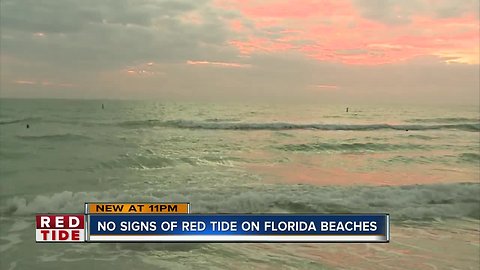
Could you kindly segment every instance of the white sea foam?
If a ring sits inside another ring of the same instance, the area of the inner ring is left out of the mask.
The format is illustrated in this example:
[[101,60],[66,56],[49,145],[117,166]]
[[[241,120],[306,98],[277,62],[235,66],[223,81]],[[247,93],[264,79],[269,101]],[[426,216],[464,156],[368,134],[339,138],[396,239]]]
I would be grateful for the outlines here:
[[143,191],[139,190],[99,192],[72,192],[68,191],[47,195],[38,195],[31,199],[16,197],[7,200],[2,209],[3,215],[25,216],[45,212],[72,213],[82,213],[84,202],[108,202],[121,201],[125,202],[146,201],[188,201],[192,203],[192,211],[198,213],[214,212],[229,213],[265,213],[278,212],[301,213],[342,213],[365,212],[387,212],[391,214],[393,221],[423,221],[453,218],[473,218],[480,219],[480,200],[478,196],[480,192],[480,184],[468,183],[453,184],[373,187],[369,186],[343,187],[321,187],[306,185],[262,185],[253,187],[212,189],[200,189],[187,192],[181,190]]

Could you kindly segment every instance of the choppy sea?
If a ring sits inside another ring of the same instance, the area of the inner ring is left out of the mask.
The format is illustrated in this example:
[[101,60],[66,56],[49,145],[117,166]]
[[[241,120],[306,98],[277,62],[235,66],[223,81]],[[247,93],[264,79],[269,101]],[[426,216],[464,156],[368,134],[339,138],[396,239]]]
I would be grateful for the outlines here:
[[[478,269],[480,246],[480,109],[474,106],[350,106],[348,113],[344,105],[303,105],[231,103],[181,103],[150,101],[0,99],[0,269],[331,269]],[[392,226],[391,242],[387,244],[45,244],[35,244],[34,214],[48,212],[81,213],[85,201],[190,201],[194,213],[329,213],[386,212],[391,214]]]

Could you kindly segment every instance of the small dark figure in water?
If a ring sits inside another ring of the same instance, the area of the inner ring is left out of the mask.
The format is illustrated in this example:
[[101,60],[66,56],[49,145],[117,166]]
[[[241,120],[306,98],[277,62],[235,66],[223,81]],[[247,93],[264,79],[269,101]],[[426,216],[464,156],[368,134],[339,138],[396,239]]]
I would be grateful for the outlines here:
[[102,109],[104,109],[104,104],[102,102]]
[[27,129],[30,127],[28,123],[26,126]]
[[409,131],[407,128],[405,131]]
[[349,112],[349,108],[347,106],[346,111],[347,112]]

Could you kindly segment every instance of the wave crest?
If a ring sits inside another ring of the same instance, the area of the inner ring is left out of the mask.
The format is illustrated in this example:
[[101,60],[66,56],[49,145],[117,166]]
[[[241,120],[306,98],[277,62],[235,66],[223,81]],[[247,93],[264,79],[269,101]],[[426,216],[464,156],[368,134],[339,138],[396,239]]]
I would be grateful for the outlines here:
[[196,129],[219,130],[305,130],[320,130],[367,131],[382,130],[386,129],[397,130],[429,130],[450,129],[454,129],[473,132],[480,131],[480,123],[474,123],[451,124],[429,125],[401,125],[379,124],[299,124],[279,122],[263,123],[228,122],[208,122],[184,120],[173,120],[167,121],[155,120],[150,120],[128,121],[118,123],[119,126],[131,128],[140,128],[161,126],[175,128]]
[[308,152],[313,151],[343,151],[347,152],[368,151],[395,151],[400,150],[423,149],[428,149],[428,146],[424,145],[414,144],[397,144],[375,143],[312,143],[310,144],[289,144],[277,147],[277,149],[288,151]]
[[412,119],[406,120],[406,122],[423,123],[450,123],[469,122],[473,122],[477,123],[480,122],[480,118],[474,118],[456,117],[452,117],[448,118],[422,118]]
[[17,138],[24,140],[37,141],[35,140],[53,141],[57,141],[84,140],[90,140],[91,138],[87,136],[83,135],[67,133],[65,134],[58,134],[38,135],[17,135]]
[[0,125],[5,125],[18,123],[35,122],[41,120],[41,118],[37,117],[30,117],[26,118],[22,118],[20,119],[8,120],[0,121]]
[[214,192],[208,189],[202,190],[165,190],[159,189],[153,192],[143,193],[139,190],[134,191],[84,192],[75,193],[67,191],[48,196],[42,195],[29,199],[18,197],[12,198],[3,203],[0,213],[8,215],[28,215],[44,212],[64,212],[79,213],[83,212],[83,203],[91,201],[100,202],[106,202],[165,201],[188,201],[192,203],[192,212],[197,213],[323,213],[387,212],[391,214],[392,220],[397,222],[408,221],[427,221],[451,218],[467,218],[480,219],[480,183],[458,183],[456,184],[447,184],[373,187],[367,186],[341,187],[323,187],[307,185],[269,185],[254,187],[235,187],[219,189]]

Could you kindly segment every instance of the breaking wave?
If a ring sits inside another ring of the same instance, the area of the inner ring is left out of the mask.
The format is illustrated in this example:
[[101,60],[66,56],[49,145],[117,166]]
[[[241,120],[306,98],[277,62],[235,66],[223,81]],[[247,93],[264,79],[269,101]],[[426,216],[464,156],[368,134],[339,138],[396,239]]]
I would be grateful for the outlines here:
[[445,124],[438,125],[401,125],[379,124],[300,124],[276,122],[268,123],[221,122],[201,122],[185,120],[173,120],[169,121],[153,120],[142,120],[140,121],[129,121],[117,123],[119,126],[131,128],[137,128],[154,127],[159,126],[176,128],[197,129],[224,130],[300,130],[304,129],[319,130],[367,131],[391,129],[392,130],[429,130],[452,129],[475,132],[480,131],[480,123]]
[[233,162],[242,161],[242,159],[233,157],[221,156],[221,157],[214,155],[182,156],[173,155],[141,154],[123,154],[114,159],[105,161],[99,163],[99,166],[110,169],[117,168],[128,168],[144,170],[167,168],[185,165],[196,166],[202,165],[225,166],[233,166]]
[[185,190],[171,190],[159,189],[154,192],[137,191],[73,192],[66,191],[50,195],[39,195],[29,199],[22,197],[11,198],[4,202],[0,211],[1,215],[25,216],[43,212],[82,212],[84,202],[90,201],[103,202],[121,201],[125,202],[144,201],[188,201],[192,203],[192,212],[197,213],[337,213],[386,212],[391,214],[392,221],[397,222],[441,220],[451,218],[467,218],[480,219],[480,183],[457,183],[455,184],[445,184],[371,187],[367,186],[338,187],[332,186],[326,187],[306,185],[266,185],[255,187],[235,187],[218,189],[213,192],[209,189]]
[[450,118],[428,118],[412,119],[406,120],[406,122],[423,123],[450,123],[469,122],[473,122],[477,123],[480,122],[480,119],[478,118],[472,118],[456,117],[452,117]]
[[71,141],[86,140],[90,140],[91,138],[87,136],[83,135],[73,134],[67,133],[65,134],[59,134],[39,135],[17,135],[17,138],[24,140],[37,141],[37,140],[44,141],[50,141],[54,142],[55,141]]
[[104,125],[116,125],[122,127],[131,128],[165,127],[176,128],[195,129],[218,130],[316,130],[363,131],[386,130],[460,130],[474,132],[480,131],[480,120],[472,118],[437,118],[441,120],[431,119],[412,119],[405,121],[411,123],[421,123],[419,124],[401,124],[397,125],[381,123],[373,124],[325,124],[319,123],[301,124],[282,122],[253,123],[243,122],[236,118],[211,118],[203,121],[183,120],[170,120],[166,121],[157,119],[137,120],[112,123],[84,122],[76,120],[44,120],[40,118],[21,118],[23,119],[6,120],[0,121],[0,125],[5,125],[18,123],[43,122],[47,122],[67,124],[79,124],[87,126]]
[[309,144],[289,144],[276,147],[278,149],[286,151],[296,151],[300,152],[319,151],[345,151],[349,152],[364,151],[392,151],[401,150],[428,149],[429,146],[417,144],[401,144],[367,143],[313,143]]
[[237,122],[242,120],[238,118],[209,118],[211,119],[207,119],[204,121],[209,122]]
[[0,121],[0,125],[5,125],[19,123],[34,122],[39,120],[42,118],[36,117],[34,118],[24,118],[20,119],[8,120]]
[[411,134],[407,136],[410,138],[412,138],[424,140],[431,140],[438,139],[438,137],[430,136],[423,135],[419,134]]

